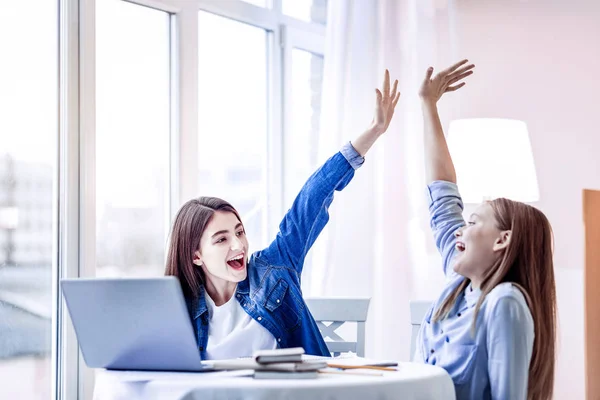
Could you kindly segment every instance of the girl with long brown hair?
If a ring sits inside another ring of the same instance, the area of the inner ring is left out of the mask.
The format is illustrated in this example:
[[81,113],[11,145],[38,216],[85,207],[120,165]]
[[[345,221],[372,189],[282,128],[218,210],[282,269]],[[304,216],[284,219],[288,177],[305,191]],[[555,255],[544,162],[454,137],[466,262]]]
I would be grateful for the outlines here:
[[554,378],[556,323],[556,300],[552,253],[552,232],[549,222],[543,213],[532,206],[502,198],[485,202],[477,207],[466,224],[462,216],[463,205],[456,183],[456,174],[447,146],[437,109],[437,102],[445,93],[454,91],[464,86],[464,79],[472,73],[475,66],[464,60],[433,76],[433,68],[429,68],[420,89],[424,122],[424,141],[431,224],[436,244],[442,256],[444,272],[447,278],[446,286],[425,317],[420,331],[415,359],[445,368],[454,381],[457,399],[519,399],[546,400],[552,397]]

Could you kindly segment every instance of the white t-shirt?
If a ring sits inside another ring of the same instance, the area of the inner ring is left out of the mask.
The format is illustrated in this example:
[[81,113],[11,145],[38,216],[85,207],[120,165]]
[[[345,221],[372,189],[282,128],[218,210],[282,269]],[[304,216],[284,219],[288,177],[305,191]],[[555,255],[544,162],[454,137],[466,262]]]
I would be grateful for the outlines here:
[[209,314],[209,324],[207,348],[206,353],[208,359],[227,359],[252,356],[255,350],[276,349],[277,343],[273,335],[244,311],[240,304],[234,296],[226,303],[218,307],[205,291],[206,304]]

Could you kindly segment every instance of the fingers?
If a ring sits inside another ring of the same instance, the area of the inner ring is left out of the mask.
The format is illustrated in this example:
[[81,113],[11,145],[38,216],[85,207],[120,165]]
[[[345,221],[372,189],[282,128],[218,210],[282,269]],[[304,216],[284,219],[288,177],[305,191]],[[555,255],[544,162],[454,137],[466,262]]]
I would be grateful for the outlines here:
[[433,73],[433,67],[429,67],[426,72],[426,75],[424,80],[425,82],[429,82]]
[[463,82],[459,84],[454,86],[448,86],[445,90],[444,92],[452,92],[457,90],[461,88],[465,85],[465,82]]
[[389,70],[386,69],[385,74],[383,88],[383,94],[386,98],[389,97],[390,93],[390,79]]
[[468,59],[464,59],[456,63],[444,70],[440,72],[440,75],[447,75],[453,72],[458,68],[468,62]]
[[390,93],[390,98],[393,100],[396,96],[397,94],[398,80],[395,80],[394,83],[391,94]]
[[447,85],[451,85],[455,83],[460,80],[461,80],[465,78],[473,73],[473,71],[467,71],[459,75],[454,76],[448,81]]
[[392,108],[395,108],[400,98],[401,93],[399,91],[396,95],[396,96],[393,100],[392,104]]
[[468,71],[472,71],[473,70],[475,66],[474,64],[470,64],[455,71],[449,75],[450,80],[451,79],[458,75],[460,75]]
[[382,96],[383,98],[381,91],[380,93],[379,89],[375,89],[376,93],[376,96],[377,104],[380,104],[382,101]]

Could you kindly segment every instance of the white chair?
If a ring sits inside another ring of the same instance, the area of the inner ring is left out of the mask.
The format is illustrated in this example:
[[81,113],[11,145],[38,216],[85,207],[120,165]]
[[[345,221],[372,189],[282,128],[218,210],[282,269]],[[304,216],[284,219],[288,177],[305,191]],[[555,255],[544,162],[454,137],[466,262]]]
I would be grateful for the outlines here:
[[[335,356],[345,352],[355,352],[357,356],[364,357],[365,351],[365,324],[367,317],[370,298],[307,298],[305,300],[318,326],[330,352]],[[341,327],[345,322],[356,322],[357,328],[357,337],[356,341],[346,341],[335,331]],[[326,322],[330,322],[327,326]]]
[[412,328],[411,338],[410,357],[412,361],[415,353],[416,345],[416,341],[420,326],[425,316],[432,304],[432,301],[410,301],[410,316]]

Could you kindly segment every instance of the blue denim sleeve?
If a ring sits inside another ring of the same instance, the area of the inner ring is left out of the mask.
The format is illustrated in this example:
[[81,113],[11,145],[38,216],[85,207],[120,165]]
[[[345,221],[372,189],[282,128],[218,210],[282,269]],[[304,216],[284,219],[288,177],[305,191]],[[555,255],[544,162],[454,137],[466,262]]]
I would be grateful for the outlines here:
[[513,296],[501,298],[494,304],[488,317],[487,347],[488,357],[488,373],[490,381],[491,398],[495,400],[526,400],[528,391],[528,373],[533,349],[534,333],[533,322],[526,304]]
[[445,181],[434,181],[428,187],[429,201],[430,223],[436,245],[442,257],[444,273],[447,277],[453,273],[451,266],[452,260],[455,254],[455,248],[456,240],[454,233],[465,224],[462,214],[464,207],[456,184]]
[[354,170],[360,167],[364,161],[363,157],[358,154],[351,144],[347,143],[341,150],[324,163],[306,182],[281,222],[276,238],[268,247],[257,254],[258,257],[264,257],[270,264],[293,267],[300,276],[306,255],[329,220],[328,209],[333,200],[335,191],[340,191],[345,188],[354,176]]

